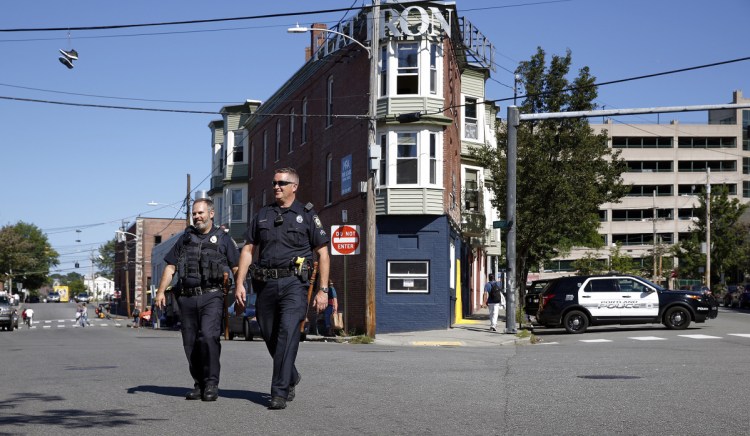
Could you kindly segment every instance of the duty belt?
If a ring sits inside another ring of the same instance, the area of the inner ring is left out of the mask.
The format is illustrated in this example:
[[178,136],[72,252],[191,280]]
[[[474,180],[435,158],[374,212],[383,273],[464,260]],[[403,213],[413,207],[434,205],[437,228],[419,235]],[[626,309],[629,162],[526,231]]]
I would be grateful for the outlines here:
[[222,290],[218,285],[214,287],[204,287],[182,288],[180,294],[187,297],[196,296],[204,294],[216,292]]
[[251,270],[253,279],[261,281],[266,281],[272,279],[277,279],[291,276],[295,274],[294,271],[287,268],[271,269],[273,268],[255,268]]

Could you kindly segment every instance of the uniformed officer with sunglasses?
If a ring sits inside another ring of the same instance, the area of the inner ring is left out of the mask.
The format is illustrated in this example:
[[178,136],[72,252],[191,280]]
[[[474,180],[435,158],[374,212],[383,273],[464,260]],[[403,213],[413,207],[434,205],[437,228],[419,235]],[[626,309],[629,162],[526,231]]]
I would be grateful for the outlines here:
[[[273,361],[270,409],[284,409],[295,396],[295,389],[302,379],[295,365],[300,339],[299,326],[306,316],[308,283],[314,251],[318,259],[318,283],[328,284],[330,262],[328,249],[329,237],[311,204],[304,205],[296,199],[299,178],[296,170],[289,168],[276,169],[273,180],[274,202],[261,208],[250,224],[246,237],[246,243],[241,251],[236,281],[235,305],[241,308],[246,299],[245,278],[250,274],[254,290],[257,294],[256,313],[261,332]],[[321,287],[315,294],[314,306],[319,311],[324,311],[328,303],[327,287]]]

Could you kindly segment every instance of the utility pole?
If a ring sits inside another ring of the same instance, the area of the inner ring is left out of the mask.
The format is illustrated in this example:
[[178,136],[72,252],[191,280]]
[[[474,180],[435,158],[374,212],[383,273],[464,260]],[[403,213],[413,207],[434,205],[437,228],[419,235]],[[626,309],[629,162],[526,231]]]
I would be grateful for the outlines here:
[[[375,176],[376,172],[373,168],[373,161],[370,156],[368,164],[366,218],[366,334],[371,338],[375,338],[376,330],[376,239],[377,239],[375,203]],[[380,0],[374,0],[371,14],[370,69],[368,123],[368,154],[371,156],[376,147],[377,103],[377,85],[379,52]]]
[[127,225],[123,220],[122,231],[121,235],[124,248],[124,257],[125,283],[126,305],[126,310],[128,318],[132,317],[131,316],[131,302],[130,297],[129,274],[129,250],[127,242],[128,242],[126,233]]
[[711,232],[711,195],[710,172],[710,168],[707,168],[706,191],[707,198],[706,199],[706,269],[705,282],[707,287],[711,290],[711,285],[710,281],[711,277],[711,238],[710,240]]
[[516,307],[517,279],[520,273],[517,269],[516,250],[516,239],[517,233],[516,210],[517,158],[517,129],[520,124],[520,111],[516,105],[508,107],[508,120],[507,175],[506,204],[506,215],[508,223],[508,230],[506,242],[507,258],[507,270],[506,274],[508,287],[506,293],[506,323],[505,334],[516,334]]
[[190,201],[191,181],[190,174],[187,174],[187,187],[185,200],[186,212],[186,228],[190,226],[191,224],[191,206]]
[[652,217],[653,227],[653,272],[652,280],[657,284],[657,244],[656,221],[657,217],[656,196],[656,187],[653,192],[653,213]]

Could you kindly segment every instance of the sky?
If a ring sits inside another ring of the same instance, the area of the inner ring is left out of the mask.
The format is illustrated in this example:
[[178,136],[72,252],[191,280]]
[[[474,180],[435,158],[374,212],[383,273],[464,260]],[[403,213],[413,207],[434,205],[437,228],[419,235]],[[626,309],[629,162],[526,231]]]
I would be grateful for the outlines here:
[[[3,30],[123,25],[299,13],[362,6],[363,0],[250,0],[129,0],[125,2],[37,0],[25,2],[4,0],[0,20],[0,181],[5,199],[0,207],[0,226],[21,221],[39,226],[60,255],[60,265],[51,272],[91,274],[91,257],[99,246],[112,239],[124,220],[132,223],[137,216],[185,219],[179,210],[190,176],[190,189],[210,189],[211,137],[208,122],[220,119],[220,108],[250,99],[265,101],[303,65],[308,36],[287,33],[286,28],[318,22],[332,25],[346,16],[345,11],[197,24],[103,30],[71,30],[8,32]],[[549,56],[572,52],[571,78],[585,65],[600,83],[749,57],[746,27],[750,4],[747,0],[455,0],[459,15],[471,21],[494,45],[496,68],[487,84],[487,100],[513,98],[513,73],[519,61],[528,60],[540,46]],[[734,89],[750,95],[750,60],[600,87],[597,103],[607,109],[730,103]],[[679,113],[623,118],[627,123],[706,122],[706,113]],[[83,107],[50,102],[208,112],[204,114]],[[59,50],[73,48],[80,54],[72,70],[58,62]],[[500,101],[501,114],[504,119],[509,101]],[[17,99],[43,100],[48,103],[23,101]],[[148,206],[151,201],[165,206]]]

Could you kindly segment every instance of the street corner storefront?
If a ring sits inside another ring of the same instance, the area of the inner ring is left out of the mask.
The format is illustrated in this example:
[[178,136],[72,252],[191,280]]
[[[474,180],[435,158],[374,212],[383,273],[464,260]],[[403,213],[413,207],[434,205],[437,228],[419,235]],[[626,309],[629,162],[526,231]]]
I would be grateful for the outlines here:
[[378,218],[377,289],[376,301],[377,333],[388,333],[447,329],[452,324],[455,310],[458,260],[461,251],[460,240],[456,238],[446,216],[386,216]]

